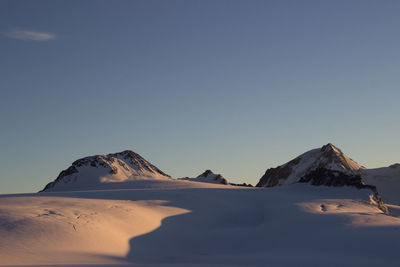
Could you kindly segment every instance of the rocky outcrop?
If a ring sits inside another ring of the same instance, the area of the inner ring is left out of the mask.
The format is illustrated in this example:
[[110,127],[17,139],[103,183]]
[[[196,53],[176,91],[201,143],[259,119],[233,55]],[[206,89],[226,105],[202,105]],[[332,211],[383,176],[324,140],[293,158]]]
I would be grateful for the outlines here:
[[228,184],[234,186],[249,187],[253,187],[253,185],[251,184],[244,183],[240,184],[234,183],[230,183]]
[[179,180],[186,180],[190,181],[199,182],[211,183],[228,185],[229,184],[227,180],[220,174],[215,174],[210,170],[206,170],[206,171],[194,178],[185,177],[181,178],[176,178]]
[[389,168],[398,169],[400,169],[400,163],[397,163],[390,165]]
[[62,180],[66,177],[70,176],[75,173],[78,173],[78,171],[74,165],[73,165],[68,168],[68,169],[61,171],[61,172],[55,180],[49,183],[45,186],[43,190],[42,190],[38,192],[42,192],[45,191],[54,187],[55,185],[56,184]]
[[201,180],[205,180],[203,181],[209,180],[214,181],[217,183],[219,183],[227,185],[228,183],[228,181],[220,174],[215,174],[210,170],[206,170],[206,171],[195,178],[196,179],[200,181]]
[[271,168],[266,171],[257,184],[256,187],[273,187],[279,185],[280,180],[286,180],[292,173],[294,165],[295,166],[300,162],[301,158],[302,157],[297,157],[299,158],[294,159],[283,165],[275,168]]
[[253,187],[253,185],[245,183],[240,184],[232,183],[228,182],[221,174],[214,174],[211,170],[207,170],[195,178],[191,178],[187,177],[177,178],[179,180],[183,180],[199,182],[215,183],[220,184],[236,186],[247,187]]
[[353,186],[357,188],[367,188],[360,175],[351,175],[344,173],[340,171],[331,170],[324,168],[319,168],[309,172],[304,176],[299,179],[298,183],[309,183],[316,186],[321,185],[340,187],[341,186]]

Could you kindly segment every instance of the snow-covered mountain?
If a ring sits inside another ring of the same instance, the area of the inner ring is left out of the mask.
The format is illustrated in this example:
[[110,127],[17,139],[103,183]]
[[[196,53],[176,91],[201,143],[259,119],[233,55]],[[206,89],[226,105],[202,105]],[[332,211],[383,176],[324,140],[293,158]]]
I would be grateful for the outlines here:
[[102,189],[108,186],[106,184],[114,184],[113,188],[115,188],[115,183],[121,183],[142,180],[162,180],[171,179],[169,175],[166,174],[143,158],[138,154],[129,150],[121,152],[105,155],[97,155],[82,158],[73,162],[71,166],[65,170],[63,170],[55,180],[46,185],[42,191],[64,191],[77,190]]
[[[386,168],[368,170],[348,158],[337,148],[329,144],[320,149],[312,150],[281,166],[267,171],[264,181],[267,188],[252,188],[240,186],[229,186],[225,178],[208,170],[195,178],[173,179],[132,151],[84,158],[76,161],[64,171],[39,194],[0,195],[0,266],[14,266],[18,265],[35,266],[143,266],[326,266],[328,262],[333,266],[398,266],[400,256],[396,249],[400,246],[400,205],[389,205],[390,213],[379,200],[375,186],[369,185],[364,181],[395,191],[400,179],[388,179],[399,175],[400,165],[396,164]],[[319,187],[311,185],[329,185]]]
[[211,170],[207,170],[195,178],[184,177],[186,178],[181,178],[179,179],[193,181],[197,182],[201,182],[218,184],[222,184],[227,185],[229,184],[227,180],[220,174],[214,174]]
[[342,186],[352,186],[358,188],[367,188],[373,191],[376,202],[384,209],[382,199],[385,203],[400,204],[400,196],[398,192],[400,192],[400,164],[394,164],[388,167],[373,169],[368,169],[362,166],[344,154],[340,149],[329,143],[318,149],[313,149],[278,167],[268,169],[258,182],[257,187],[270,187],[293,184],[294,183],[309,183],[313,185]]
[[[381,205],[381,196],[384,202],[400,204],[400,198],[398,193],[400,189],[400,164],[394,164],[389,167],[374,169],[367,169],[348,157],[338,148],[329,143],[321,148],[311,150],[280,166],[267,170],[256,186],[261,187],[270,187],[293,184],[299,182],[315,185],[342,186],[346,185],[361,188],[367,187],[373,191],[377,203]],[[73,162],[71,166],[60,173],[56,179],[45,186],[42,191],[73,191],[107,189],[149,188],[154,186],[168,188],[202,187],[201,183],[210,183],[222,186],[229,185],[252,186],[245,184],[232,184],[220,174],[214,174],[210,169],[194,178],[182,178],[175,180],[150,163],[138,154],[129,150],[123,152],[104,155],[97,155],[83,158]],[[187,184],[193,182],[202,182],[195,185]]]
[[349,175],[356,175],[361,173],[365,168],[348,157],[339,149],[332,144],[328,143],[320,148],[311,150],[280,166],[268,169],[262,177],[256,186],[259,187],[269,187],[292,184],[300,181],[301,178],[312,171],[319,169],[325,169],[340,172]]

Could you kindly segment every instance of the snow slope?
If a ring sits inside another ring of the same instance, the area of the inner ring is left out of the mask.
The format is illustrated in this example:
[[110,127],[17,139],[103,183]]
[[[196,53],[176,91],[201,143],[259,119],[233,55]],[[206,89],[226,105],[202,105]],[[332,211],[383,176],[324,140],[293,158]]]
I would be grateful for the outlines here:
[[131,185],[130,182],[149,180],[168,180],[172,178],[143,158],[138,154],[129,150],[121,152],[112,154],[90,156],[74,161],[70,167],[60,173],[56,180],[46,185],[43,191],[65,191],[84,190],[122,188],[127,188],[131,187],[136,188],[136,185]]
[[[296,184],[284,187],[264,188],[248,188],[186,181],[167,180],[156,183],[143,180],[141,189],[123,189],[70,192],[45,192],[37,194],[0,195],[0,265],[71,265],[75,264],[153,266],[160,264],[172,266],[364,266],[397,266],[400,258],[397,252],[400,242],[400,218],[383,214],[376,206],[370,203],[370,191],[346,187],[313,186],[306,184]],[[391,210],[399,211],[400,207],[392,205]]]
[[393,164],[392,166],[373,169],[364,169],[361,175],[367,184],[371,184],[376,186],[384,202],[392,203],[400,205],[400,164]]

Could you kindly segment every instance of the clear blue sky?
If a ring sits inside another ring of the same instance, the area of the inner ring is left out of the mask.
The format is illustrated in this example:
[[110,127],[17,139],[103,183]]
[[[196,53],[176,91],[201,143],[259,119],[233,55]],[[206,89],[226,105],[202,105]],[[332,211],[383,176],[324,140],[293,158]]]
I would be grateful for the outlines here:
[[305,151],[332,142],[359,163],[367,167],[385,166],[400,161],[400,1],[156,1],[0,1],[0,193],[37,191],[80,157],[132,149],[173,177],[194,176],[209,168],[234,182],[257,182],[266,169],[283,163]]

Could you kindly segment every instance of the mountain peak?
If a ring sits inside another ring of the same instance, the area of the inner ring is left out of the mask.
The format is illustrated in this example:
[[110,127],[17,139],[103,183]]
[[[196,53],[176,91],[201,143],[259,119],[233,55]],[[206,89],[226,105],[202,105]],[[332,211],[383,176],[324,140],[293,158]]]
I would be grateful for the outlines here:
[[223,184],[227,185],[228,183],[228,181],[220,174],[214,174],[211,170],[207,169],[207,170],[195,178],[191,178],[192,181],[205,182],[212,183]]
[[329,143],[321,147],[321,151],[331,151],[340,150],[331,143]]
[[70,167],[62,171],[54,181],[47,184],[43,191],[64,191],[103,188],[104,184],[111,183],[126,182],[147,179],[168,179],[171,177],[150,163],[138,154],[130,150],[125,150],[125,151],[103,155],[97,155],[85,157],[74,161]]
[[124,150],[124,151],[111,154],[107,154],[113,156],[121,156],[127,158],[133,158],[131,159],[138,158],[143,158],[140,155],[131,150]]
[[300,181],[298,180],[311,171],[321,168],[335,171],[339,171],[348,174],[357,174],[363,167],[345,155],[341,150],[330,143],[329,143],[318,149],[313,149],[278,167],[268,169],[257,185],[260,187],[268,187],[280,185],[290,184]]
[[207,170],[198,176],[197,177],[197,178],[202,177],[207,177],[211,175],[215,175],[214,174],[211,170],[207,169]]
[[333,153],[340,156],[340,155],[344,155],[342,151],[337,147],[332,144],[333,143],[329,143],[321,147],[320,151],[322,152],[329,153]]

